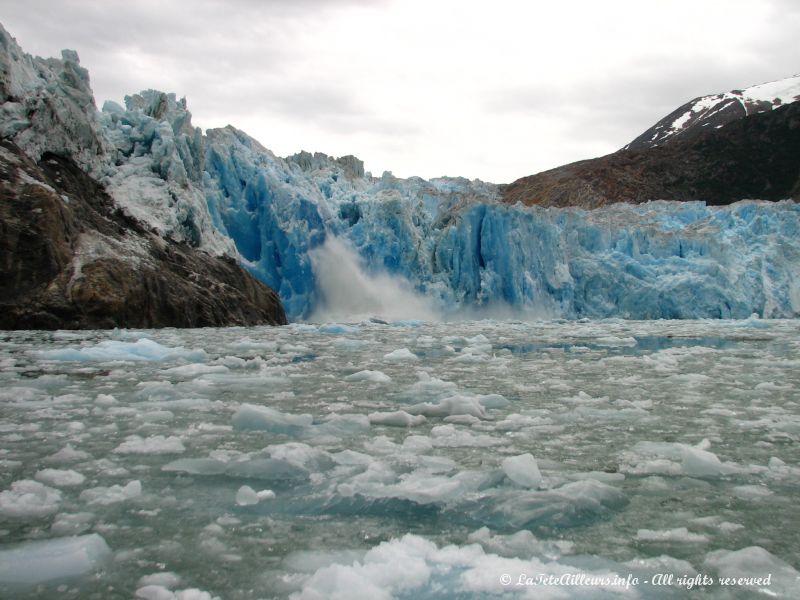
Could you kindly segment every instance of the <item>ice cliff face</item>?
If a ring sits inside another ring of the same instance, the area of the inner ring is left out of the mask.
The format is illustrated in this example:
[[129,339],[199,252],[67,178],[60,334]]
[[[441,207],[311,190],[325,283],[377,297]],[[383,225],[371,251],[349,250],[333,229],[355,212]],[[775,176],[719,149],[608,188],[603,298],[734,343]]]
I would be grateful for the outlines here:
[[107,160],[101,171],[101,179],[118,205],[130,215],[149,224],[161,234],[214,254],[236,254],[229,238],[222,236],[213,223],[207,206],[203,184],[205,140],[200,129],[192,126],[190,113],[186,108],[185,100],[177,100],[175,94],[166,94],[152,89],[125,98],[125,108],[113,102],[106,102],[99,118],[100,126],[107,149]]
[[397,179],[387,173],[379,178],[368,177],[329,157],[304,153],[285,160],[276,157],[244,134],[229,128],[208,132],[206,151],[206,189],[209,205],[218,227],[234,240],[249,270],[279,291],[290,315],[307,317],[320,301],[318,279],[308,253],[332,235],[345,240],[358,252],[367,273],[387,272],[407,279],[420,292],[434,298],[444,311],[502,307],[569,317],[684,318],[748,317],[753,312],[772,317],[800,315],[800,207],[793,203],[742,202],[728,207],[709,207],[700,202],[682,203],[656,202],[637,206],[620,204],[600,210],[526,208],[498,204],[496,185],[461,179]]
[[331,236],[346,240],[357,252],[367,273],[387,272],[405,278],[420,292],[434,298],[445,312],[478,307],[501,307],[569,317],[685,318],[747,317],[753,312],[772,317],[800,315],[800,207],[793,203],[744,202],[728,207],[709,207],[700,202],[684,203],[655,202],[637,206],[621,204],[599,210],[526,208],[499,204],[497,186],[463,179],[399,179],[386,172],[380,179],[361,174],[360,169],[321,154],[301,154],[281,160],[240,131],[228,128],[207,132],[205,190],[216,225],[234,240],[247,268],[279,291],[289,314],[295,317],[307,317],[322,299],[309,252]]
[[32,159],[37,160],[46,152],[69,155],[83,168],[92,171],[98,164],[98,156],[104,152],[104,141],[98,125],[98,119],[87,70],[80,66],[78,56],[74,51],[63,50],[61,60],[34,58],[24,53],[13,39],[0,25],[0,137],[11,140],[25,151]]
[[496,195],[495,186],[461,179],[441,179],[428,182],[418,178],[400,180],[387,173],[378,179],[364,174],[360,161],[351,157],[337,160],[322,154],[301,153],[285,159],[278,158],[244,133],[229,127],[207,132],[205,187],[210,209],[217,227],[234,240],[246,267],[280,293],[288,314],[297,317],[307,317],[318,305],[317,281],[308,252],[323,244],[327,236],[341,236],[349,240],[366,261],[368,269],[404,276],[425,292],[434,284],[442,297],[451,299],[447,281],[432,278],[437,223],[450,217],[452,211],[471,202],[492,202]]
[[[481,308],[499,308],[568,317],[685,318],[746,317],[755,312],[768,317],[800,316],[800,212],[796,204],[747,202],[712,209],[701,202],[618,205],[598,210],[530,208],[499,203],[501,188],[484,182],[453,178],[435,179],[372,177],[357,158],[305,153],[281,159],[242,132],[230,127],[205,132],[193,127],[185,101],[152,89],[126,98],[124,106],[109,102],[97,113],[86,75],[73,52],[65,52],[62,60],[33,59],[23,53],[4,31],[1,132],[36,160],[45,151],[77,157],[76,161],[105,186],[117,205],[167,238],[188,243],[212,254],[231,254],[258,278],[278,291],[290,318],[308,318],[326,300],[323,272],[347,258],[336,253],[356,251],[359,278],[390,274],[429,298],[444,313]],[[52,122],[64,127],[54,138],[43,134]],[[329,260],[311,260],[327,253]]]

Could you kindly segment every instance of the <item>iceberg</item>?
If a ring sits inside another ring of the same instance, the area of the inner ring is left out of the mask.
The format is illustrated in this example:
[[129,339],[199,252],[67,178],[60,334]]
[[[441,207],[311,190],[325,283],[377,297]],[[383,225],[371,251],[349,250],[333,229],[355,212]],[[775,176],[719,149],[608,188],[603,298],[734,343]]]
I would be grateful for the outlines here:
[[525,488],[537,489],[541,484],[543,479],[537,463],[535,459],[530,453],[508,457],[504,458],[501,465],[504,472],[509,479],[515,483]]
[[0,517],[7,519],[25,519],[45,517],[57,512],[62,498],[61,492],[36,481],[24,479],[13,482],[10,489],[0,492]]
[[158,362],[162,361],[183,360],[191,362],[200,362],[208,357],[203,349],[187,349],[183,347],[170,348],[147,338],[141,338],[134,342],[128,342],[113,340],[103,340],[96,345],[77,348],[67,348],[43,351],[38,355],[47,360],[58,361],[96,362],[131,361],[151,361]]
[[0,552],[0,583],[7,590],[11,589],[20,591],[29,589],[46,582],[72,579],[96,570],[111,559],[113,553],[101,535],[94,533],[89,535],[23,542],[11,548],[4,547]]
[[264,490],[256,491],[252,488],[248,486],[241,486],[238,490],[235,497],[235,501],[238,506],[250,506],[258,504],[262,500],[272,499],[275,498],[275,493],[271,490]]
[[258,430],[281,434],[298,435],[303,429],[311,426],[313,421],[312,416],[308,414],[295,415],[283,413],[266,406],[260,406],[244,403],[235,413],[232,419],[234,430]]

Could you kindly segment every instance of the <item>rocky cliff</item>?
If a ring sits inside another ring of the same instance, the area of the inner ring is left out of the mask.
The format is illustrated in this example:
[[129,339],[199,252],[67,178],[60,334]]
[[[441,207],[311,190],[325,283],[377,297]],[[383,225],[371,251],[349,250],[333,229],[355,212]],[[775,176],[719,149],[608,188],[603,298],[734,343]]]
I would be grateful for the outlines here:
[[194,327],[228,325],[284,324],[286,320],[279,299],[274,292],[245,272],[232,258],[211,256],[186,244],[167,240],[118,209],[101,186],[78,167],[72,158],[45,153],[37,164],[6,139],[0,147],[0,327],[8,329],[102,328],[121,327]]
[[689,104],[662,120],[662,125],[679,121],[680,128],[656,125],[624,149],[603,157],[573,163],[518,180],[502,189],[503,200],[508,203],[521,202],[526,205],[596,207],[617,202],[639,203],[650,200],[701,200],[713,205],[729,204],[739,200],[756,198],[765,200],[800,199],[800,101],[786,104],[742,103],[732,99],[721,98],[716,106],[716,111],[694,111]]
[[[130,157],[147,177],[131,177],[113,141],[100,124],[86,70],[81,67],[76,53],[64,50],[61,60],[34,58],[22,52],[16,43],[0,26],[0,328],[187,327],[286,323],[286,318],[277,294],[240,267],[232,244],[211,227],[207,209],[188,178],[201,176],[194,172],[160,174],[151,164],[155,159],[170,167],[166,154],[178,154],[195,132],[184,110],[177,132],[167,132],[184,144],[169,144],[158,138],[161,155],[154,158]],[[171,219],[159,228],[137,216],[150,216],[163,206]],[[136,96],[130,103],[146,104],[153,99]],[[119,198],[108,195],[115,190]],[[139,207],[141,215],[130,208]]]

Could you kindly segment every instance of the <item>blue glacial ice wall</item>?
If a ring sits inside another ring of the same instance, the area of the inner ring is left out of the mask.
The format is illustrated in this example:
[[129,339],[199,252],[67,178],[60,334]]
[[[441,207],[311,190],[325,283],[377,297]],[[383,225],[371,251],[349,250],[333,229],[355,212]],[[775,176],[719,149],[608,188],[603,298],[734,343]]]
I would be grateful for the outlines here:
[[[725,208],[710,208],[701,203],[656,202],[637,206],[620,204],[595,211],[481,206],[470,208],[456,225],[445,231],[435,253],[440,271],[448,273],[449,282],[461,301],[484,303],[499,300],[518,307],[544,305],[567,317],[682,318],[743,318],[754,312],[766,317],[790,317],[800,315],[800,247],[797,236],[800,231],[800,207],[792,203],[775,204],[744,202]],[[458,263],[469,268],[451,268]]]
[[[119,204],[159,232],[216,253],[235,251],[248,270],[279,292],[290,318],[309,318],[324,300],[312,255],[332,235],[358,253],[364,273],[390,275],[406,281],[446,313],[497,308],[563,317],[686,318],[744,318],[755,312],[764,317],[795,317],[800,315],[800,209],[793,203],[744,202],[720,208],[691,203],[654,202],[637,206],[620,204],[596,210],[527,208],[500,204],[496,185],[461,178],[399,179],[388,173],[373,178],[353,156],[338,158],[304,152],[284,159],[277,156],[233,126],[202,133],[194,127],[184,101],[152,90],[126,98],[126,107],[107,102],[95,125],[107,153],[96,168]],[[333,263],[318,259],[316,268]]]
[[359,252],[366,272],[387,273],[405,278],[421,293],[434,298],[445,313],[478,307],[502,307],[568,317],[681,318],[744,318],[755,312],[764,317],[791,317],[800,315],[800,207],[793,203],[742,202],[729,207],[709,207],[702,203],[654,202],[637,206],[621,204],[596,210],[523,208],[498,204],[496,186],[466,179],[398,179],[387,173],[378,179],[365,174],[356,158],[338,159],[304,153],[280,160],[242,133],[230,128],[208,132],[206,192],[216,224],[234,240],[249,270],[280,291],[290,316],[307,317],[320,300],[309,252],[333,234]]
[[[639,206],[619,205],[593,211],[553,209],[530,209],[484,204],[473,205],[456,214],[444,225],[425,223],[415,227],[405,220],[397,238],[409,237],[409,229],[427,242],[419,246],[413,267],[408,261],[398,269],[421,289],[437,295],[447,307],[461,307],[502,305],[568,317],[681,318],[744,318],[754,312],[766,317],[792,317],[800,314],[800,207],[791,203],[773,204],[746,202],[725,208],[710,208],[701,203],[658,202]],[[363,222],[364,231],[345,231],[370,264],[383,266],[390,257],[383,247],[362,243],[376,229],[385,236],[394,215]]]

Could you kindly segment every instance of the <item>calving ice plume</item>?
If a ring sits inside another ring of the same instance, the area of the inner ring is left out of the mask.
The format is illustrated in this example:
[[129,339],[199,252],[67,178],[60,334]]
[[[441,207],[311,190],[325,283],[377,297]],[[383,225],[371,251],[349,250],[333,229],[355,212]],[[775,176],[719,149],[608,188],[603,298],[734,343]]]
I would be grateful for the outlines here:
[[[278,292],[290,319],[304,319],[323,314],[373,314],[403,317],[505,314],[570,317],[695,318],[793,317],[800,314],[800,208],[793,202],[764,203],[756,200],[712,208],[702,203],[651,202],[641,205],[617,204],[605,210],[549,209],[501,203],[501,186],[464,178],[400,179],[387,172],[374,178],[354,156],[336,158],[304,152],[281,159],[246,134],[230,126],[204,132],[192,126],[187,104],[172,94],[149,90],[125,97],[125,106],[109,101],[97,112],[86,73],[74,52],[65,51],[61,60],[31,58],[4,32],[7,100],[0,131],[36,160],[46,152],[67,153],[106,187],[118,207],[165,237],[183,242],[215,255],[232,254],[251,273]],[[383,292],[389,279],[411,299],[399,313],[391,306],[396,294]],[[336,292],[353,287],[362,290],[372,287],[378,295],[364,302]],[[351,265],[331,276],[330,265]]]

